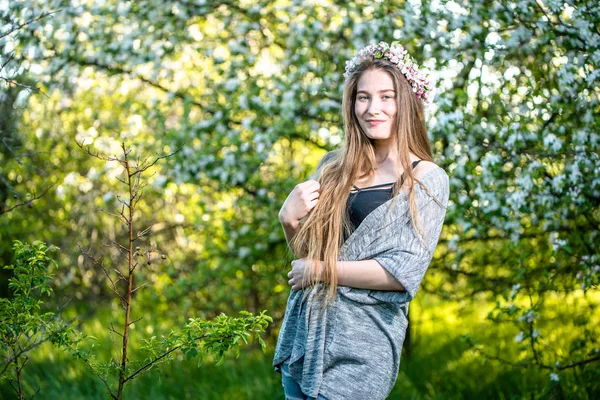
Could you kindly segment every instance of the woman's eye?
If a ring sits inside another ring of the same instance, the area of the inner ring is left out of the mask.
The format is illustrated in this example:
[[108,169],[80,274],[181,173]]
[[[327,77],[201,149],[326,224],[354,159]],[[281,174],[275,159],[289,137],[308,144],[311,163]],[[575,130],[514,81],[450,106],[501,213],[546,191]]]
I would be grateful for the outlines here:
[[368,98],[365,96],[359,96],[358,99],[361,100],[365,100]]
[[392,97],[388,95],[382,97],[385,99],[391,99]]

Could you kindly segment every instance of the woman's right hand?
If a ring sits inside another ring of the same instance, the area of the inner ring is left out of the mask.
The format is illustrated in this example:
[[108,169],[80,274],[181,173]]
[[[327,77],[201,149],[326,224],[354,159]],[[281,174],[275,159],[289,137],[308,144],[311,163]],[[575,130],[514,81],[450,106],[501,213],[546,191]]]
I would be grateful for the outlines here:
[[309,180],[296,185],[285,201],[279,213],[279,218],[282,223],[294,226],[314,208],[318,201],[320,187],[320,183],[315,180]]

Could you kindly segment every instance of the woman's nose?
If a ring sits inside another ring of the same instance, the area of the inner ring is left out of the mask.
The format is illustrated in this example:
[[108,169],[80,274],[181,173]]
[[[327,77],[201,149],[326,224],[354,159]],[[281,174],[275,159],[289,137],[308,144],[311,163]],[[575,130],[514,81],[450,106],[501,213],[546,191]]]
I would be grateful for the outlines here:
[[379,114],[381,107],[379,101],[375,99],[374,99],[369,103],[368,113],[373,114]]

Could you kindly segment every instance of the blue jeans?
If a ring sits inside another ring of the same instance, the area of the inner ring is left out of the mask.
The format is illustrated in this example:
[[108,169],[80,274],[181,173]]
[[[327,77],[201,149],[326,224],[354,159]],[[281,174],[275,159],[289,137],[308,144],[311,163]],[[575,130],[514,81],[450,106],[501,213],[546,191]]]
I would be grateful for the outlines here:
[[320,394],[317,398],[307,396],[302,392],[300,387],[290,374],[287,362],[284,362],[281,367],[282,377],[282,383],[286,400],[328,400]]

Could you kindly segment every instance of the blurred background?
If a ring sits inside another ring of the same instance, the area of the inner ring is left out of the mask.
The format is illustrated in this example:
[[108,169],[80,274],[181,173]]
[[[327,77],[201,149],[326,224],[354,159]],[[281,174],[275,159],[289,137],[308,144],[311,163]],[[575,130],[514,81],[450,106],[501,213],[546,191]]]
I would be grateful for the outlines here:
[[[410,330],[392,399],[432,399],[494,398],[501,399],[600,399],[600,278],[600,134],[600,7],[596,2],[543,0],[503,1],[333,1],[213,1],[209,0],[151,1],[0,1],[0,266],[15,265],[14,240],[52,244],[51,294],[32,293],[43,302],[35,316],[48,312],[86,336],[75,353],[55,344],[42,324],[20,338],[27,364],[10,364],[14,348],[4,342],[0,397],[21,398],[56,399],[107,399],[107,387],[78,356],[89,350],[98,365],[105,365],[108,386],[116,388],[118,377],[115,328],[123,326],[125,315],[104,271],[81,251],[90,249],[112,276],[128,262],[113,242],[128,247],[129,229],[115,215],[129,194],[122,163],[97,159],[84,151],[77,143],[104,157],[123,157],[122,142],[139,159],[159,160],[142,174],[145,184],[132,224],[135,233],[150,228],[134,245],[158,252],[136,269],[136,283],[146,283],[132,297],[130,332],[131,357],[138,355],[145,340],[167,336],[195,318],[210,321],[222,313],[235,318],[243,309],[256,315],[264,310],[273,320],[264,331],[265,350],[255,340],[241,346],[239,357],[227,351],[223,364],[215,367],[215,356],[209,353],[202,364],[177,351],[170,363],[151,368],[126,385],[123,398],[182,399],[283,399],[280,377],[270,366],[290,287],[286,284],[291,258],[276,214],[290,191],[311,174],[321,156],[343,143],[341,99],[345,61],[368,43],[399,40],[416,60],[431,71],[437,93],[426,115],[435,162],[450,175],[451,192],[446,222],[431,266],[410,311]],[[1,269],[0,292],[6,312],[15,294],[12,269]],[[0,331],[13,334],[5,316]]]

